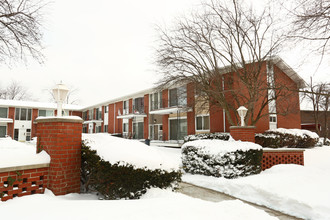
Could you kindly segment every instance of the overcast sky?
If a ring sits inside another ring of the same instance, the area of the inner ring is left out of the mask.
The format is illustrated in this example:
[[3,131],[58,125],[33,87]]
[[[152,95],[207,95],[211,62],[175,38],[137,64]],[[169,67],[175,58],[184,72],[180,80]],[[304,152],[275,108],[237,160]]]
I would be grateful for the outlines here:
[[[32,61],[26,65],[19,63],[11,67],[5,66],[0,66],[1,76],[0,86],[5,86],[13,79],[19,81],[29,89],[35,99],[42,101],[48,101],[49,97],[45,90],[52,88],[55,84],[61,81],[78,89],[76,96],[80,101],[80,105],[90,105],[132,93],[152,87],[159,77],[155,72],[156,68],[153,64],[155,45],[157,34],[154,29],[155,24],[172,24],[176,16],[187,13],[198,4],[201,0],[168,0],[164,1],[156,0],[122,0],[118,1],[100,0],[89,1],[85,0],[57,0],[48,6],[47,13],[45,20],[44,53],[46,58],[45,63],[41,65]],[[309,53],[299,48],[289,48],[280,56],[308,82],[310,75],[315,75],[318,80],[328,80],[330,74],[325,71],[329,65],[329,60],[325,61],[322,67],[315,73],[318,58],[301,59],[301,55]]]

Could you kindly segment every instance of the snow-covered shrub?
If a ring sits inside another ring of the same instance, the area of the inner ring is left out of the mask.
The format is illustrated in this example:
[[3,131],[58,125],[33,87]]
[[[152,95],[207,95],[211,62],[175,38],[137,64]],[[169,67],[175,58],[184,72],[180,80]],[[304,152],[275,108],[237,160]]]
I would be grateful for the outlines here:
[[226,141],[230,139],[230,134],[228,133],[223,133],[218,132],[214,133],[204,133],[200,134],[190,135],[184,137],[184,142],[186,142],[198,140],[209,139],[213,139],[226,140]]
[[82,189],[84,192],[91,191],[95,191],[101,194],[104,199],[137,199],[146,192],[148,188],[155,187],[162,188],[174,187],[177,182],[181,180],[181,173],[178,171],[169,171],[158,169],[151,170],[146,168],[137,168],[131,164],[119,162],[113,164],[100,158],[96,153],[96,150],[92,150],[83,143],[82,148],[81,177]]
[[259,144],[264,147],[275,148],[280,148],[284,147],[293,148],[306,148],[313,147],[317,144],[319,140],[319,136],[314,132],[308,131],[309,130],[297,129],[291,129],[277,128],[279,129],[268,130],[266,131],[262,134],[256,134],[255,137],[255,142]]
[[184,171],[193,174],[201,174],[210,176],[230,178],[235,178],[241,176],[245,176],[261,173],[262,150],[262,146],[249,142],[214,140],[198,140],[185,143],[182,147],[182,163]]

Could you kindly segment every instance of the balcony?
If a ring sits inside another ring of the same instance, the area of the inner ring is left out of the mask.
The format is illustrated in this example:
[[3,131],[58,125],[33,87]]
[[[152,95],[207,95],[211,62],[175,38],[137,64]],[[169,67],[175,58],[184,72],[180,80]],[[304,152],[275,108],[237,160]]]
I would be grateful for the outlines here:
[[[187,107],[187,103],[186,99],[179,99],[175,98],[173,99],[167,100],[163,100],[156,102],[151,102],[151,105],[149,114],[161,115],[174,114],[181,112],[187,112],[192,110],[192,109]],[[168,107],[163,107],[166,106]]]
[[129,109],[124,109],[122,108],[118,110],[118,114],[117,119],[127,119],[138,118],[142,118],[147,117],[147,116],[144,111],[144,106],[141,106],[137,107],[133,106],[133,112],[129,112]]

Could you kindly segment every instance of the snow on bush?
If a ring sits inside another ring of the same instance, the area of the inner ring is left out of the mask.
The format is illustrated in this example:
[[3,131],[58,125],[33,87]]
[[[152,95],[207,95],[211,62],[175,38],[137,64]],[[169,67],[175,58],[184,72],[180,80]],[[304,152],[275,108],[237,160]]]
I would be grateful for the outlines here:
[[204,133],[200,134],[190,135],[184,137],[184,142],[194,141],[196,140],[211,139],[228,140],[231,138],[231,137],[229,133],[223,133],[218,132],[214,133]]
[[50,161],[50,157],[45,151],[41,151],[41,152],[37,154],[36,151],[36,147],[33,145],[28,144],[15,141],[9,137],[7,138],[0,138],[0,168],[20,166],[39,164],[49,163]]
[[162,157],[161,153],[155,148],[149,146],[139,141],[135,140],[126,139],[112,136],[108,134],[102,133],[97,134],[82,134],[82,138],[86,145],[90,146],[91,150],[96,150],[98,155],[103,159],[113,164],[118,162],[122,162],[131,164],[138,168],[142,168],[146,167],[149,169],[163,169],[168,171],[180,169],[173,160],[168,160]]
[[82,158],[81,175],[82,187],[85,192],[90,191],[96,191],[101,194],[104,199],[137,199],[147,191],[150,187],[166,188],[170,187],[174,188],[181,179],[181,172],[174,169],[178,167],[173,166],[169,163],[164,166],[162,164],[167,163],[162,158],[160,154],[157,150],[138,141],[130,140],[111,136],[107,134],[95,134],[89,135],[83,134],[84,140],[82,146]]
[[257,174],[261,172],[262,150],[262,146],[249,142],[215,140],[198,140],[185,143],[182,147],[182,162],[184,171],[194,174],[201,174],[210,176],[230,178],[235,178],[241,176],[247,176],[253,174]]
[[257,134],[255,135],[255,139],[256,143],[257,143],[264,147],[277,148],[285,147],[292,148],[306,148],[313,147],[317,144],[319,140],[319,136],[314,132],[308,131],[309,130],[297,129],[291,129],[277,128],[279,129],[274,129],[265,131],[263,134]]

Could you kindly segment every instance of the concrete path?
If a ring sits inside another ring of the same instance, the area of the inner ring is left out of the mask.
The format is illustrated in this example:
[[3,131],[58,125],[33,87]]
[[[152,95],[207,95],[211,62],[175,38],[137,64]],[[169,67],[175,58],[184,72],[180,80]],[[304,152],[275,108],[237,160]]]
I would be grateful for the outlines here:
[[[208,201],[215,202],[219,202],[227,200],[236,200],[237,198],[231,196],[226,194],[209,189],[183,182],[181,182],[179,186],[178,192],[179,192],[192,197],[202,199]],[[268,208],[263,206],[258,205],[242,200],[240,200],[256,208],[263,210],[269,214],[269,215],[274,216],[281,220],[300,220],[300,218],[297,218]]]

